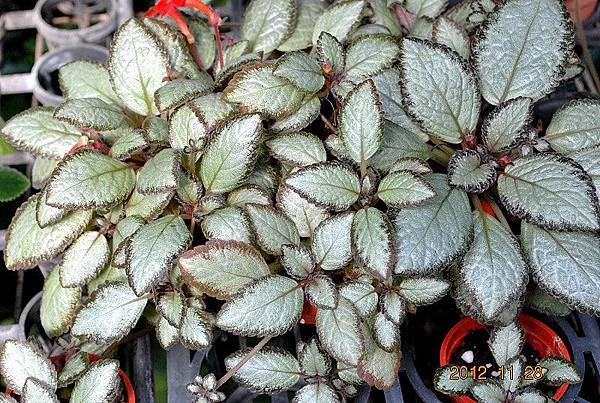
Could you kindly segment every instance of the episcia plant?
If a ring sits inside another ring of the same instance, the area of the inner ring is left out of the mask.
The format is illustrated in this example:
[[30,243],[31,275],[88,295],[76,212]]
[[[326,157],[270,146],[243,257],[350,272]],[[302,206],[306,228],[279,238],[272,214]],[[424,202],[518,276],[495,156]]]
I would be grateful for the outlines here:
[[515,321],[507,325],[494,328],[490,333],[488,344],[491,356],[495,362],[473,361],[472,357],[468,357],[469,364],[462,362],[450,364],[440,368],[436,372],[434,380],[434,387],[440,392],[453,395],[462,395],[471,394],[478,402],[495,403],[538,403],[555,402],[552,398],[548,397],[547,389],[565,384],[572,384],[581,382],[581,378],[573,363],[561,357],[548,356],[543,358],[527,357],[522,353],[525,340],[523,329]]
[[[254,0],[247,7],[239,41],[227,39],[220,59],[214,27],[220,25],[214,15],[185,8],[172,13],[173,1],[151,14],[158,18],[130,19],[115,34],[107,67],[81,60],[62,67],[59,76],[66,100],[56,108],[35,108],[9,120],[1,133],[8,142],[37,156],[34,181],[41,190],[21,206],[8,229],[4,259],[9,270],[24,270],[53,259],[56,265],[45,280],[40,317],[46,333],[76,358],[92,350],[108,357],[136,326],[154,325],[158,341],[167,350],[177,343],[194,350],[210,346],[215,328],[240,336],[263,337],[257,345],[225,357],[226,376],[196,378],[187,388],[200,402],[223,400],[219,389],[230,377],[254,391],[272,394],[298,385],[297,402],[337,402],[353,394],[362,381],[383,390],[395,384],[400,363],[400,326],[408,312],[442,298],[451,287],[443,272],[450,268],[454,295],[462,310],[486,322],[510,322],[519,311],[530,269],[538,285],[530,304],[599,313],[598,201],[592,178],[599,156],[600,134],[594,123],[600,104],[592,100],[576,101],[559,110],[545,131],[531,128],[531,105],[578,71],[572,51],[572,29],[560,0],[510,0],[503,4],[469,1],[443,13],[446,3],[366,1]],[[24,356],[35,348],[19,346],[0,353],[0,369],[12,389],[21,394],[28,378],[38,379],[53,394],[58,385],[48,373],[40,374]],[[296,353],[268,346],[269,338],[283,335],[304,324],[315,337],[297,341]],[[85,362],[63,387],[82,380],[91,369]],[[514,232],[514,218],[522,219],[521,246]],[[114,387],[94,391],[110,396]]]

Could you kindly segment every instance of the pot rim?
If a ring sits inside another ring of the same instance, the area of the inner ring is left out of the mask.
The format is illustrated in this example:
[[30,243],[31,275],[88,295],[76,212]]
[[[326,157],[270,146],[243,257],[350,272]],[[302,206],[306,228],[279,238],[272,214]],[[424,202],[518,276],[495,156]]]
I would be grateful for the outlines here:
[[[544,357],[551,353],[566,359],[572,361],[571,355],[566,345],[558,334],[543,322],[522,312],[519,316],[519,321],[525,333],[526,342],[531,343],[532,339],[539,345],[543,345],[546,349],[545,354],[538,350]],[[451,328],[447,333],[440,348],[440,367],[449,364],[451,355],[460,344],[468,333],[488,327],[470,317],[464,317]],[[569,386],[568,384],[562,384],[555,392],[551,398],[558,400],[563,397]],[[468,396],[464,396],[452,395],[452,401],[456,403],[476,403],[473,399]]]

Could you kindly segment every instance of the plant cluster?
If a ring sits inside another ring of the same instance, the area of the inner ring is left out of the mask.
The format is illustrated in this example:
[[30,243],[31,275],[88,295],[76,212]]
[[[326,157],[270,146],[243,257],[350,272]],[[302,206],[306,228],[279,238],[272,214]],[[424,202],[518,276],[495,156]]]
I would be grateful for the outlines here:
[[582,382],[580,376],[574,365],[569,361],[561,357],[547,356],[534,363],[527,365],[526,359],[521,353],[525,340],[523,329],[516,322],[505,326],[496,328],[491,332],[488,344],[499,370],[492,379],[474,376],[452,376],[453,365],[448,365],[438,369],[435,376],[434,383],[436,389],[441,392],[454,395],[464,395],[468,392],[480,402],[535,403],[546,403],[555,401],[544,394],[542,390],[535,388],[536,384],[542,383],[549,386],[559,386],[566,383],[571,384]]
[[[19,208],[8,230],[4,259],[9,270],[23,270],[57,258],[43,289],[41,320],[47,334],[61,339],[69,351],[111,350],[142,320],[154,324],[158,340],[166,350],[179,342],[191,350],[210,346],[215,328],[242,336],[264,337],[262,343],[312,319],[307,313],[315,309],[316,339],[298,344],[297,354],[269,347],[236,352],[224,361],[236,381],[255,391],[273,393],[290,388],[302,378],[306,382],[294,399],[299,402],[334,402],[353,394],[362,381],[383,390],[395,384],[400,363],[400,327],[407,313],[441,299],[450,289],[462,311],[488,324],[511,324],[523,304],[530,275],[536,281],[527,302],[535,308],[564,313],[571,309],[600,314],[600,227],[597,182],[600,163],[600,102],[590,99],[571,102],[558,111],[547,128],[532,127],[532,105],[581,71],[573,47],[572,25],[561,0],[467,0],[446,11],[446,1],[345,0],[331,4],[320,0],[252,0],[246,12],[239,41],[226,41],[221,60],[210,24],[189,8],[181,14],[194,40],[187,41],[168,18],[128,19],[115,35],[107,66],[79,60],[60,69],[60,83],[67,100],[56,108],[33,108],[11,119],[1,131],[6,141],[36,156],[36,181],[42,188]],[[36,354],[20,345],[1,354],[2,372],[12,389],[21,394],[30,374],[54,394],[55,378],[35,372],[49,362],[14,359],[20,354]],[[211,377],[189,385],[202,401],[218,401],[218,384]]]

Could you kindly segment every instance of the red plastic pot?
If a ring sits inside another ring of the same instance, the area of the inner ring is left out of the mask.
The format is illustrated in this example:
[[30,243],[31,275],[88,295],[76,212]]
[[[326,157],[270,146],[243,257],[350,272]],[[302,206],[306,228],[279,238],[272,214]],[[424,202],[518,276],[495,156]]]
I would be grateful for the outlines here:
[[[519,317],[520,324],[524,330],[526,342],[543,357],[550,356],[558,356],[571,361],[571,357],[567,347],[559,336],[549,327],[542,322],[526,314],[521,314]],[[465,317],[450,329],[443,341],[440,351],[440,367],[449,364],[453,353],[461,344],[468,333],[487,327],[469,317]],[[553,394],[552,398],[558,401],[566,392],[569,386],[568,384],[563,384]],[[453,403],[475,403],[475,400],[467,396],[452,396]]]
[[[579,12],[581,21],[584,21],[591,16],[594,12],[597,6],[598,0],[578,0],[579,8]],[[566,3],[569,13],[573,22],[576,22],[576,5],[575,0],[567,0]]]
[[[135,391],[131,382],[129,378],[125,372],[119,367],[118,373],[122,379],[125,390],[126,396],[125,403],[136,403]],[[61,367],[63,366],[68,356],[67,352],[59,355],[49,357],[50,361],[56,366]],[[100,360],[101,357],[93,354],[88,353],[88,357],[92,363],[93,362]],[[12,396],[12,391],[9,387],[5,391],[6,395]]]

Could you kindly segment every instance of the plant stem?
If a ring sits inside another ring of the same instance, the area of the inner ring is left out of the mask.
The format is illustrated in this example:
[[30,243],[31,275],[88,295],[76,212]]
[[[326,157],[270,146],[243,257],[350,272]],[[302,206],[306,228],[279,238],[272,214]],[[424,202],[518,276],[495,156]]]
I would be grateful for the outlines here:
[[471,201],[476,209],[478,211],[484,214],[485,214],[480,201],[477,195],[473,193],[469,193],[469,197],[471,200]]
[[225,383],[245,364],[259,351],[265,346],[272,337],[273,336],[266,336],[255,346],[252,349],[241,361],[232,368],[221,378],[219,380],[215,388],[217,390]]
[[600,79],[597,71],[594,65],[593,60],[589,51],[586,38],[585,33],[581,19],[580,12],[579,0],[575,0],[575,24],[577,33],[579,37],[580,44],[582,49],[584,60],[590,73],[597,91],[600,91]]
[[337,131],[337,130],[329,120],[321,113],[320,116],[321,119],[324,123],[326,127],[334,133],[338,132]]

